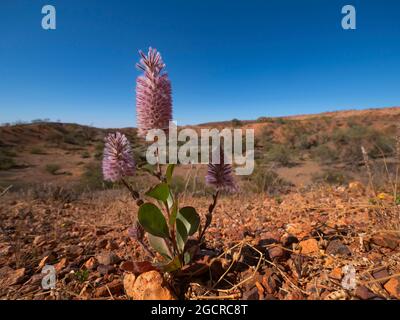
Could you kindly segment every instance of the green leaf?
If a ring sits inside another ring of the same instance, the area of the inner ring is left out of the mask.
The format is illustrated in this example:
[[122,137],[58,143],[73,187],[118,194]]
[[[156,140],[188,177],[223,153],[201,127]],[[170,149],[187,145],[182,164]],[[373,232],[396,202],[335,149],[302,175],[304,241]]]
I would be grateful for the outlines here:
[[167,184],[165,183],[160,183],[153,188],[149,190],[146,194],[148,196],[153,197],[153,198],[161,201],[166,202],[169,196],[169,188]]
[[200,218],[198,214],[195,209],[196,208],[190,207],[185,207],[181,209],[180,209],[176,219],[182,221],[186,228],[189,236],[193,235],[198,229],[200,224]]
[[167,182],[169,184],[170,184],[172,179],[173,172],[175,167],[175,164],[169,164],[166,170],[166,176],[165,174]]
[[176,219],[178,211],[178,199],[176,199],[173,203],[171,208],[169,221],[169,225],[172,226],[175,224]]
[[138,213],[138,218],[139,222],[144,229],[149,233],[155,236],[166,238],[169,237],[169,232],[167,224],[165,219],[162,213],[158,207],[151,203],[145,203],[140,206]]
[[172,255],[170,250],[164,238],[158,237],[153,235],[149,233],[147,235],[149,243],[153,249],[157,251],[160,255],[169,260],[172,260]]
[[185,252],[184,255],[184,264],[186,264],[190,263],[191,259],[191,255],[190,252]]
[[167,264],[161,265],[158,267],[164,272],[172,272],[177,270],[181,268],[182,266],[180,261],[179,256],[175,256],[173,260]]
[[176,239],[178,250],[182,253],[184,249],[188,236],[187,230],[185,225],[181,220],[177,219],[176,222]]

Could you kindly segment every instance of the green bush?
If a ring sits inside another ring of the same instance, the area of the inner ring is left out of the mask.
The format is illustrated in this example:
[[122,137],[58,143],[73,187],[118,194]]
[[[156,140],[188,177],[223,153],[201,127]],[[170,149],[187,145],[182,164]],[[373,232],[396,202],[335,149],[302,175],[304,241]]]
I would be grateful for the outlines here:
[[283,191],[292,185],[289,182],[283,179],[275,172],[271,170],[264,168],[257,164],[253,173],[248,177],[248,181],[251,183],[250,185],[253,192],[266,192],[272,194],[278,193]]
[[17,166],[16,165],[15,160],[10,157],[5,156],[0,154],[0,170],[8,170],[13,168]]
[[88,151],[84,151],[81,155],[82,158],[87,159],[85,158],[90,158],[90,153]]
[[113,187],[113,183],[109,182],[103,180],[102,168],[100,163],[95,162],[91,162],[85,166],[85,170],[81,178],[80,184],[83,188],[91,190],[108,189],[112,187]]
[[288,146],[275,144],[271,146],[271,148],[267,151],[266,158],[267,160],[276,162],[282,165],[283,166],[288,166],[293,163],[292,162],[292,151],[287,147]]
[[315,159],[322,163],[327,164],[335,162],[338,158],[337,152],[328,146],[326,145],[321,145],[316,147],[311,150],[311,156]]

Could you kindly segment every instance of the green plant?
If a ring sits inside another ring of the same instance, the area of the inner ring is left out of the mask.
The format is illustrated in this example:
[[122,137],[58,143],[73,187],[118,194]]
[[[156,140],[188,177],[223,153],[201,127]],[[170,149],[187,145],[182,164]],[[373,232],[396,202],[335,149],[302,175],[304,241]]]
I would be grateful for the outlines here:
[[269,150],[267,151],[266,158],[267,160],[276,162],[282,165],[283,166],[289,166],[292,162],[292,152],[287,146],[283,145],[273,144]]
[[76,279],[80,282],[82,283],[88,280],[89,276],[89,270],[85,269],[86,270],[78,270],[75,274]]
[[83,153],[82,151],[81,157],[85,159],[88,158],[90,158],[90,153],[88,151],[84,151]]
[[14,168],[16,165],[15,161],[12,158],[4,156],[0,154],[0,170],[8,170]]

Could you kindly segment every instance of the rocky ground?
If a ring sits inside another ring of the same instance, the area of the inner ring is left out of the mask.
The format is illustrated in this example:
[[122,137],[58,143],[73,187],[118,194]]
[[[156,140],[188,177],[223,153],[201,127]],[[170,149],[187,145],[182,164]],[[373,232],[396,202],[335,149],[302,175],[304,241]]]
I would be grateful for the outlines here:
[[[0,299],[141,299],[149,298],[182,299],[400,299],[400,208],[387,193],[375,197],[367,196],[362,185],[353,183],[346,187],[321,186],[273,198],[262,195],[223,196],[215,211],[213,223],[207,234],[207,241],[196,262],[178,274],[161,276],[157,271],[141,272],[132,267],[132,261],[146,261],[145,252],[128,237],[127,230],[134,220],[137,209],[127,194],[114,190],[87,194],[74,201],[35,200],[9,193],[0,198]],[[56,289],[42,289],[42,270],[46,265],[53,265],[57,275]],[[183,198],[181,204],[194,206],[204,214],[211,199],[202,198]]]

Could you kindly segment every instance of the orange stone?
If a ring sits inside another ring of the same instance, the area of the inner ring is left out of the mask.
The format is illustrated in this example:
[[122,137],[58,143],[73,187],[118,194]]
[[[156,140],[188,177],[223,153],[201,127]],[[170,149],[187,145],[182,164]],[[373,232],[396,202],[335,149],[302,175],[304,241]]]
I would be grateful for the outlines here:
[[319,253],[319,249],[317,241],[314,239],[309,239],[307,240],[301,241],[299,244],[301,248],[301,253],[306,254],[314,254]]
[[384,287],[389,294],[393,297],[397,299],[400,299],[400,278],[398,277],[397,277],[389,280],[384,286]]

